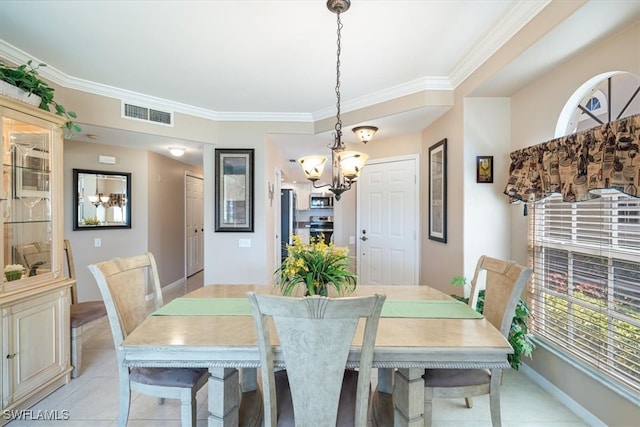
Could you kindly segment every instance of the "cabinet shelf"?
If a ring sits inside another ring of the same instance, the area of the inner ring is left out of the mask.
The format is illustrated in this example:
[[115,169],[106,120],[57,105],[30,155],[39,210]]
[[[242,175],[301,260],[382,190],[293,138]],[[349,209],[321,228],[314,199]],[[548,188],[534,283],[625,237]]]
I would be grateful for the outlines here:
[[5,221],[4,224],[7,225],[31,224],[49,224],[53,221],[49,220],[21,220],[17,221]]

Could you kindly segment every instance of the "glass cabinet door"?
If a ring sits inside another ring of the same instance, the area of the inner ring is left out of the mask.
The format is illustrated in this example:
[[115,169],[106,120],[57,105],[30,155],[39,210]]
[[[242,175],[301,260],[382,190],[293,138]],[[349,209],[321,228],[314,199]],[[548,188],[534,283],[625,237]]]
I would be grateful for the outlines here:
[[0,195],[3,223],[3,245],[2,249],[3,271],[3,286],[5,290],[18,286],[18,281],[51,272],[52,258],[51,254],[52,236],[51,175],[51,148],[53,133],[50,126],[43,122],[42,126],[35,124],[38,120],[28,122],[17,117],[3,115],[1,127],[2,135],[2,155],[3,163],[2,190]]

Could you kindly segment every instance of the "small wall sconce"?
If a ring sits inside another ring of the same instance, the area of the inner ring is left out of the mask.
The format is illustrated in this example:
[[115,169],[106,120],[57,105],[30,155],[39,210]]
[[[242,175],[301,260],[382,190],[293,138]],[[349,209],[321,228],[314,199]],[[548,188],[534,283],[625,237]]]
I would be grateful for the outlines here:
[[274,184],[268,182],[268,197],[270,202],[270,206],[274,205],[273,204],[274,192]]

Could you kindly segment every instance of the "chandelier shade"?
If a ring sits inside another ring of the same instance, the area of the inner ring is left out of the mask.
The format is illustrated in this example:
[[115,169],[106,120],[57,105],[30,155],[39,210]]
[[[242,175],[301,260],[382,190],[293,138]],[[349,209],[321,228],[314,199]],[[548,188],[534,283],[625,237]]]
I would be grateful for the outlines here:
[[343,151],[338,154],[338,160],[343,177],[350,182],[355,182],[357,179],[368,158],[366,154],[354,151]]
[[360,140],[361,142],[365,144],[369,142],[377,131],[379,129],[374,126],[359,126],[352,129],[352,130]]
[[313,182],[317,181],[321,177],[327,158],[323,156],[317,155],[312,155],[308,156],[301,157],[298,161],[302,167],[305,174],[308,179]]
[[[314,189],[329,186],[329,190],[335,194],[335,199],[340,200],[341,194],[351,188],[352,183],[356,181],[368,158],[366,154],[353,151],[347,151],[346,146],[342,140],[342,133],[340,85],[341,30],[343,26],[340,17],[341,13],[347,11],[351,4],[351,0],[327,0],[327,8],[337,15],[337,51],[336,74],[336,85],[335,90],[337,98],[336,106],[337,110],[333,145],[329,146],[332,154],[332,175],[331,184],[316,185],[322,174],[327,158],[323,156],[315,155],[301,157],[298,161],[302,167],[307,179],[312,181]],[[353,129],[360,140],[365,143],[371,139],[378,128],[371,126],[360,126]]]

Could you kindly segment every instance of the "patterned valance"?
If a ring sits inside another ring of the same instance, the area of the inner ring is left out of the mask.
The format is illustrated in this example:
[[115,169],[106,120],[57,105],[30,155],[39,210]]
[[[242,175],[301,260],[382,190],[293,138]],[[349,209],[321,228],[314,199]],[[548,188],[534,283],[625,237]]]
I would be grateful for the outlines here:
[[637,197],[640,186],[640,115],[635,115],[530,147],[511,152],[510,178],[503,192],[509,196],[511,201],[521,200],[527,202],[536,201],[555,193],[562,193],[564,201],[571,202],[588,200],[598,196],[593,190],[609,188]]

